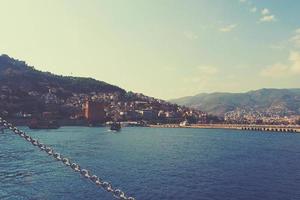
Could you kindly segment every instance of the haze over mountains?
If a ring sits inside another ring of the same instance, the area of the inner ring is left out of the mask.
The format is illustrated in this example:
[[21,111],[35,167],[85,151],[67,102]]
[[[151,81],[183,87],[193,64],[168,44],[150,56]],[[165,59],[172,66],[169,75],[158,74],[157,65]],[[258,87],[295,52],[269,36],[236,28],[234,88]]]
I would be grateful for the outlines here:
[[244,93],[204,93],[193,96],[189,96],[176,99],[170,100],[171,102],[199,109],[214,115],[221,116],[223,117],[227,112],[234,111],[238,109],[242,109],[248,111],[252,111],[254,110],[262,113],[269,114],[279,115],[281,116],[288,115],[300,114],[300,89],[261,89],[259,90],[251,91]]

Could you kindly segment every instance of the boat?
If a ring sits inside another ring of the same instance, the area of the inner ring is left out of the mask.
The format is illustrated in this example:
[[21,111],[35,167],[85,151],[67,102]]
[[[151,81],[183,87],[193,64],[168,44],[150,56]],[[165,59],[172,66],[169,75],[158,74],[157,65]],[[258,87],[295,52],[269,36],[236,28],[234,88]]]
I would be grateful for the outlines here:
[[28,127],[31,129],[56,129],[60,128],[60,126],[57,121],[53,120],[32,120],[29,125]]
[[110,130],[113,131],[120,131],[121,129],[121,124],[118,122],[113,122],[110,126]]
[[178,125],[181,127],[183,127],[190,126],[189,122],[186,120],[182,122]]

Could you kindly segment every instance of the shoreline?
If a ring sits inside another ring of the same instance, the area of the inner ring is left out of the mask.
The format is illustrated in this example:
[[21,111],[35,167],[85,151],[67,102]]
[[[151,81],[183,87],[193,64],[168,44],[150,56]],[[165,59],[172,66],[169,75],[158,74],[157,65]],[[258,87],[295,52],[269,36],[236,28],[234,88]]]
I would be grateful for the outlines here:
[[[254,131],[275,132],[285,132],[300,133],[300,125],[267,125],[245,124],[193,124],[184,126],[179,124],[162,124],[158,125],[148,125],[143,127],[156,128],[183,128],[204,129],[226,129],[237,130]],[[62,119],[58,121],[61,127],[62,126],[69,126],[88,127],[89,125],[88,121],[82,120],[72,120]],[[28,126],[30,119],[9,119],[7,120],[17,126]],[[101,127],[105,125],[99,125],[94,127]]]

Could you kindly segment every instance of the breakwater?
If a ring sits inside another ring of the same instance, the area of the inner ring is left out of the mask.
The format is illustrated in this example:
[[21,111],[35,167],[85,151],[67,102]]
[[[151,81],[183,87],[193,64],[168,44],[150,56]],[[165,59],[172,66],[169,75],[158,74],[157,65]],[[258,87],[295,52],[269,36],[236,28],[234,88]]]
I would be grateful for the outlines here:
[[300,133],[300,126],[298,125],[259,125],[239,124],[195,124],[184,126],[177,124],[164,124],[162,125],[150,125],[150,127],[163,128],[188,128],[217,129],[229,129],[236,130],[255,131],[275,132],[292,133]]

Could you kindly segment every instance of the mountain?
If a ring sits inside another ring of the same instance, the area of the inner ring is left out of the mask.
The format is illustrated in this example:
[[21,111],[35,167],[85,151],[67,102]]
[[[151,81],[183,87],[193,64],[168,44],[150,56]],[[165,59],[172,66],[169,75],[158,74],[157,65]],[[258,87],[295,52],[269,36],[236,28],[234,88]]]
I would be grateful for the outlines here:
[[0,55],[0,111],[12,111],[22,110],[28,112],[40,109],[44,106],[44,97],[48,94],[50,90],[54,92],[56,97],[64,101],[76,94],[96,92],[95,93],[101,92],[106,93],[115,93],[126,94],[125,90],[116,86],[90,78],[63,76],[56,75],[48,72],[44,72],[37,70],[33,67],[29,66],[23,61],[17,60],[6,55]]
[[177,99],[170,100],[170,102],[175,103],[186,106],[196,108],[214,115],[220,116],[224,116],[226,112],[234,111],[238,109],[241,109],[249,111],[256,111],[268,115],[280,115],[282,116],[287,115],[300,114],[300,89],[261,89],[259,90],[251,91],[244,93],[204,93],[193,96],[190,96]]
[[48,91],[48,89],[54,87],[68,92],[120,92],[124,93],[124,90],[116,86],[111,85],[107,83],[90,78],[86,78],[66,76],[61,76],[46,72],[39,71],[28,65],[23,61],[16,60],[6,55],[0,55],[0,83],[2,87],[4,85],[13,87],[17,89],[28,91],[34,91],[32,90],[41,91]]
[[101,104],[94,104],[100,106],[105,111],[105,115],[95,108],[92,112],[105,121],[115,120],[132,121],[139,121],[143,120],[152,123],[178,123],[187,120],[191,122],[200,122],[213,121],[214,117],[207,117],[206,114],[198,110],[194,110],[151,97],[139,93],[127,92],[123,89],[107,83],[90,78],[85,78],[65,76],[60,76],[47,72],[38,71],[34,67],[28,66],[25,62],[14,59],[6,55],[0,56],[0,115],[13,120],[25,121],[34,118],[54,118],[64,121],[75,120],[83,120],[83,106],[87,99],[90,99]]

